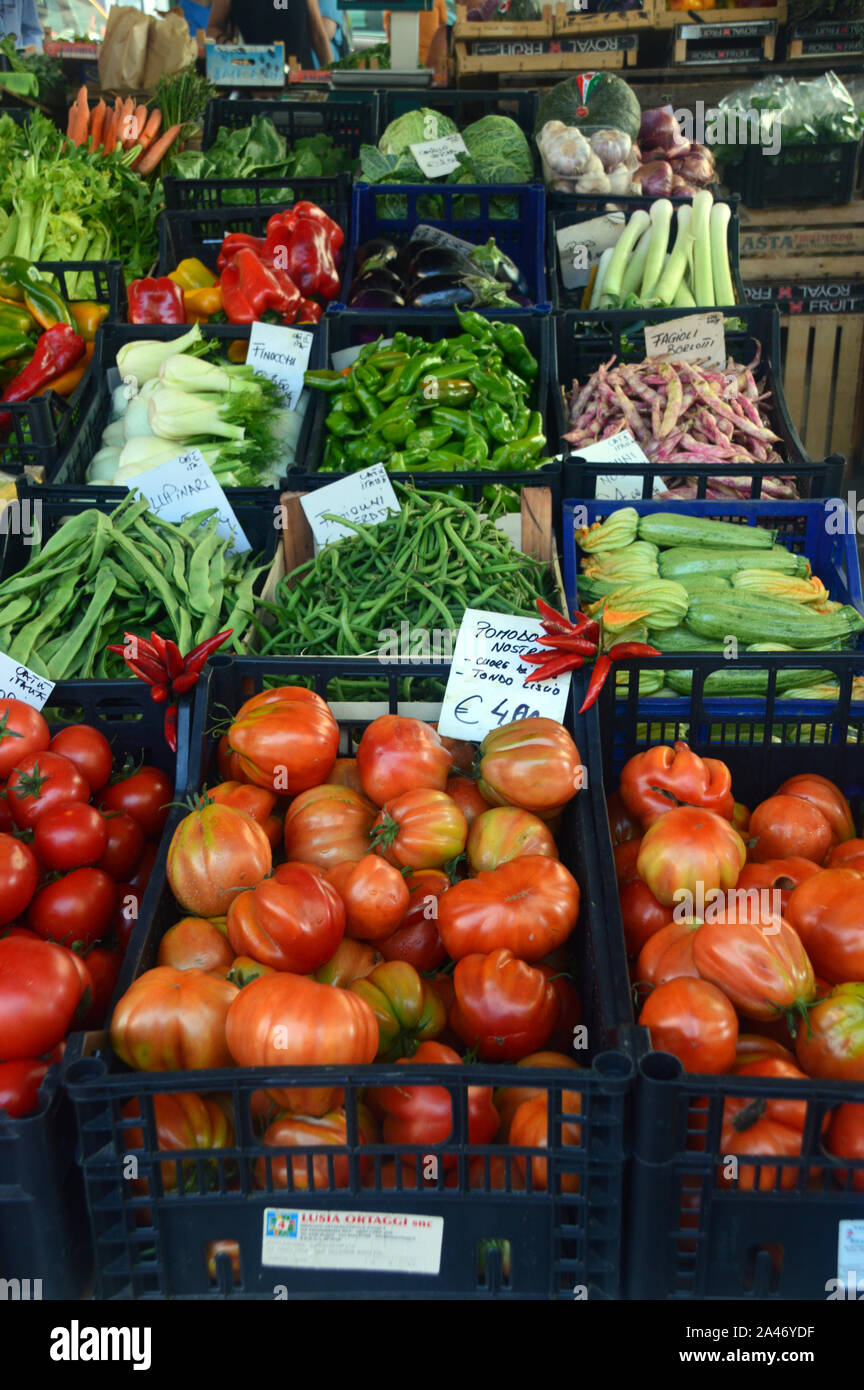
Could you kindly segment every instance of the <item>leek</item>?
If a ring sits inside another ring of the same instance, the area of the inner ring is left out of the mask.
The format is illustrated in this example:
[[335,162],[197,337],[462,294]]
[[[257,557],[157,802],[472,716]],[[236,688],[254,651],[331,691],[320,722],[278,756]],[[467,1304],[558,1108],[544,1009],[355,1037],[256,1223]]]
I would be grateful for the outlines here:
[[689,265],[692,244],[691,237],[692,210],[688,204],[681,204],[677,211],[677,226],[676,237],[672,253],[654,288],[652,297],[663,307],[669,307],[676,302],[676,293],[682,284]]
[[692,290],[698,307],[712,307],[715,303],[712,264],[710,229],[710,219],[713,200],[711,193],[705,189],[694,195],[690,228],[693,245],[693,267]]
[[186,440],[191,438],[216,436],[228,439],[241,440],[245,437],[244,427],[224,421],[220,408],[210,399],[163,385],[163,389],[155,393],[148,402],[148,421],[153,432],[163,439]]
[[628,295],[637,293],[640,286],[651,239],[650,218],[649,224],[643,232],[633,253],[630,258],[623,276],[621,292],[621,298],[625,301]]
[[710,243],[711,263],[716,303],[723,306],[735,304],[735,296],[731,276],[728,257],[728,229],[731,213],[728,204],[715,202],[710,215]]
[[162,361],[176,354],[188,351],[204,341],[199,327],[196,323],[189,332],[179,337],[161,342],[150,340],[135,340],[122,346],[117,352],[116,363],[125,382],[131,378],[139,387],[158,375]]
[[650,215],[652,227],[651,239],[646,258],[639,298],[644,302],[654,294],[655,286],[660,278],[668,246],[673,210],[671,200],[661,197],[652,204]]
[[[638,240],[649,225],[649,216],[643,209],[637,209],[633,213],[621,232],[615,246],[611,248],[602,285],[602,302],[598,299],[598,305],[593,304],[600,278],[601,272],[599,269],[590,307],[617,307],[623,293],[622,286],[627,261],[634,249]],[[601,256],[601,270],[604,264]]]
[[601,299],[605,297],[605,289],[608,279],[608,272],[614,253],[614,248],[607,248],[602,252],[597,268],[589,304],[589,310],[594,310],[601,307]]
[[682,280],[674,295],[673,304],[674,307],[695,308],[696,304],[694,297],[686,283]]

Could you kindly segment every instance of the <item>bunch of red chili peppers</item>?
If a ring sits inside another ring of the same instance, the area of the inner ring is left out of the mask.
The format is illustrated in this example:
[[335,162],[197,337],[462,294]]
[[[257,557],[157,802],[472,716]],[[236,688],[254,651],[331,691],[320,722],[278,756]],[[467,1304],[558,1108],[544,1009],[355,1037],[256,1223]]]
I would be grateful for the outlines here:
[[578,612],[572,622],[538,598],[536,604],[546,634],[537,639],[544,650],[524,654],[521,659],[536,668],[525,678],[524,685],[550,680],[581,667],[587,658],[596,658],[585,697],[579,711],[583,713],[595,703],[615,661],[623,659],[661,655],[659,651],[648,644],[637,642],[618,642],[605,653],[599,653],[601,631],[599,623]]
[[125,643],[108,645],[107,650],[121,656],[130,671],[151,686],[151,698],[158,703],[165,703],[172,695],[173,701],[167,705],[164,718],[164,735],[172,751],[177,749],[177,699],[194,687],[208,658],[232,635],[233,629],[228,629],[201,643],[183,656],[174,642],[151,631],[150,641],[129,633],[124,633]]

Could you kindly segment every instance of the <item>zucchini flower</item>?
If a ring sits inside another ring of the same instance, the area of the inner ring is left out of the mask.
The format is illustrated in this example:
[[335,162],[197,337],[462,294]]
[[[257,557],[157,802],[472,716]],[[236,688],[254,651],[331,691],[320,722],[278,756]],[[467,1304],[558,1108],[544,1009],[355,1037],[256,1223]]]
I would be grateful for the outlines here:
[[828,602],[828,593],[822,581],[816,576],[807,579],[799,578],[775,571],[762,569],[751,570],[745,569],[735,573],[730,577],[733,589],[758,593],[768,598],[781,598],[804,604],[822,605]]
[[623,548],[635,540],[639,521],[638,513],[631,506],[617,509],[608,516],[603,523],[596,522],[589,527],[582,527],[576,534],[577,543],[583,551],[593,552]]

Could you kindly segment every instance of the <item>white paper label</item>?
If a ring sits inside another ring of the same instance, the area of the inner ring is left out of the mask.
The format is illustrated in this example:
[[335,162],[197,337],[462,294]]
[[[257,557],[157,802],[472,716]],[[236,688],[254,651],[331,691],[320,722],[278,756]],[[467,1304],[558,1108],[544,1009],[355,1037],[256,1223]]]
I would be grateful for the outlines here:
[[645,327],[646,357],[651,358],[661,356],[689,362],[698,362],[707,367],[724,368],[727,360],[723,313],[707,312],[692,315]]
[[321,546],[354,534],[351,528],[323,518],[326,513],[334,514],[356,523],[376,525],[385,520],[389,513],[401,513],[401,507],[383,463],[379,463],[301,497],[301,506],[309,522],[316,543]]
[[218,513],[218,534],[231,541],[231,549],[237,553],[249,551],[251,546],[221,486],[200,451],[195,448],[126,482],[130,491],[138,491],[148,500],[151,510],[167,522],[180,523],[201,510],[215,509]]
[[[340,372],[354,363],[365,345],[360,343],[350,347],[339,350],[331,354],[331,364],[333,369]],[[391,338],[382,340],[377,344],[380,349],[391,345],[393,340]]]
[[[562,722],[570,684],[570,672],[550,681],[524,686],[524,680],[535,667],[521,660],[521,653],[540,650],[537,638],[545,634],[541,621],[468,608],[465,612],[458,634],[438,725],[442,736],[480,741],[493,729],[521,718],[543,716]],[[556,654],[550,649],[550,660]]]
[[308,364],[314,335],[309,331],[260,322],[254,322],[251,329],[247,361],[257,374],[265,376],[280,386],[285,397],[286,408],[294,410],[303,388],[303,376]]
[[364,1211],[288,1208],[265,1208],[262,1244],[262,1265],[273,1267],[342,1270],[363,1270],[433,1275],[439,1275],[444,1223],[443,1217]]
[[410,242],[420,241],[433,245],[447,248],[463,255],[469,255],[477,249],[474,244],[457,237],[442,229],[428,224],[419,224],[413,229]]
[[838,1224],[838,1262],[837,1277],[841,1284],[856,1292],[847,1295],[857,1300],[861,1297],[859,1290],[864,1291],[864,1220],[841,1220]]
[[39,711],[44,707],[54,688],[54,683],[37,675],[26,666],[0,651],[0,699],[15,698]]
[[[650,462],[629,430],[622,430],[616,434],[591,444],[578,446],[573,453],[588,461],[616,464],[644,464]],[[629,500],[642,498],[643,478],[611,474],[597,476],[595,486],[595,498],[607,500]]]
[[570,289],[582,287],[588,283],[592,267],[599,262],[603,252],[617,243],[625,222],[625,214],[621,212],[612,212],[556,231],[561,279],[564,288]]
[[459,155],[468,153],[467,146],[459,132],[438,139],[409,145],[411,152],[424,175],[429,178],[447,175],[460,167]]

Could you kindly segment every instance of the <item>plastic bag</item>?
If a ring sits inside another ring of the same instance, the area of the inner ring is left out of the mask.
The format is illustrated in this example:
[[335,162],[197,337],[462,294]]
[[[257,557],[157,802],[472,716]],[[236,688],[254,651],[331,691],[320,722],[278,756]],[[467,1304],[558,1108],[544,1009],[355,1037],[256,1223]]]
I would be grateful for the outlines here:
[[[845,85],[834,72],[830,71],[810,81],[777,75],[768,76],[751,85],[738,89],[719,101],[718,111],[738,114],[739,132],[737,141],[728,140],[716,150],[718,160],[726,165],[738,163],[743,157],[743,143],[759,143],[767,147],[778,140],[775,123],[779,121],[779,149],[774,158],[777,163],[788,162],[784,157],[784,147],[800,145],[830,145],[858,141],[864,126],[861,110],[857,107]],[[740,113],[748,114],[747,133],[742,142]]]

